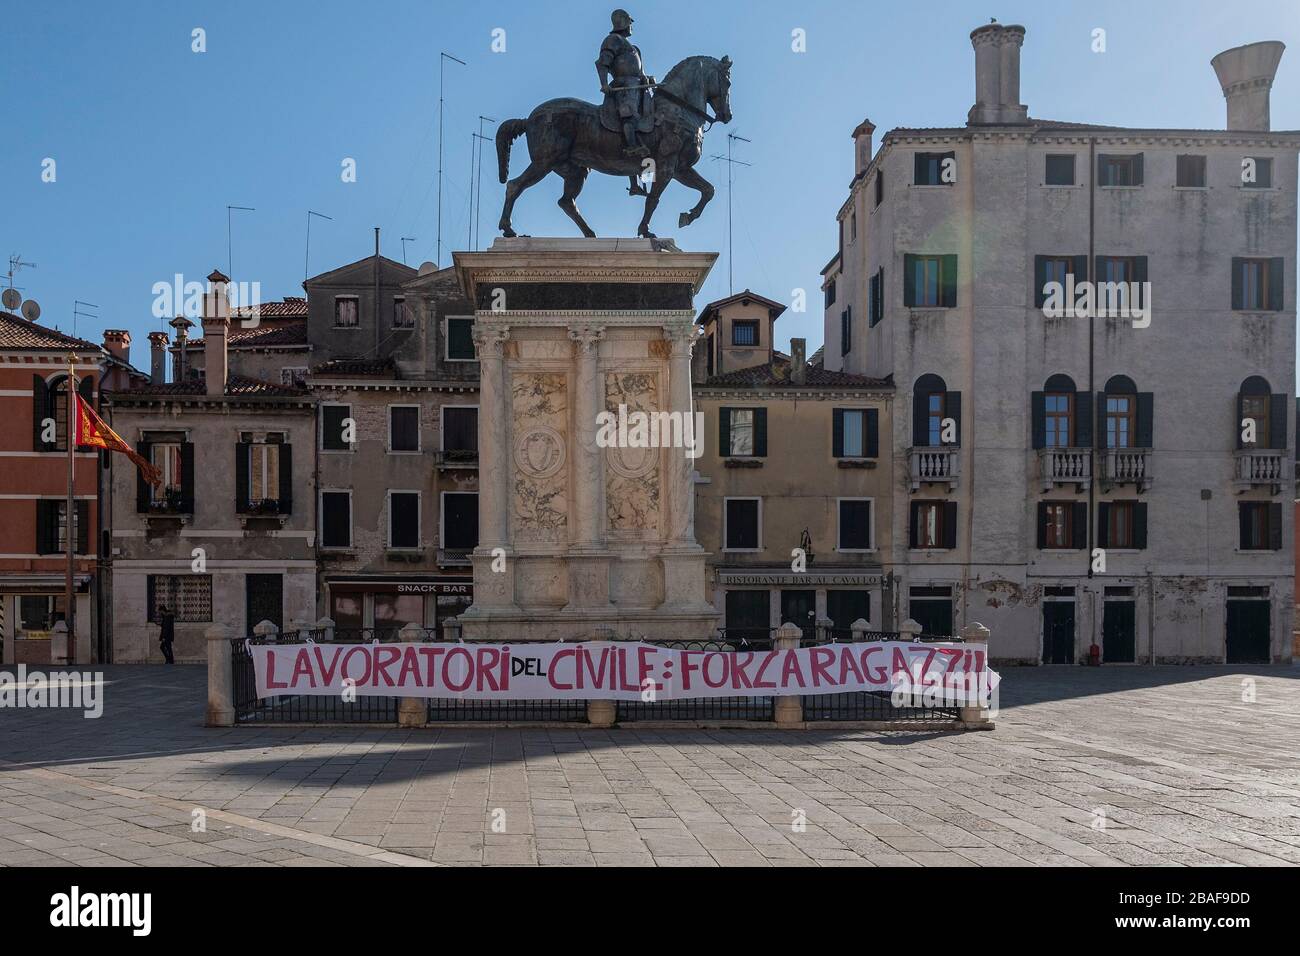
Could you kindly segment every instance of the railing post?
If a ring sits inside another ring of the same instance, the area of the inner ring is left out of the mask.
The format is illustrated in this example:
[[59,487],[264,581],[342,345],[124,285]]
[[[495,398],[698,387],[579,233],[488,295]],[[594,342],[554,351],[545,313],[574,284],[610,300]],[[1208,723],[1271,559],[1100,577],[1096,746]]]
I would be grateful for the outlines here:
[[274,644],[280,632],[278,627],[272,622],[268,620],[263,620],[254,626],[253,631],[254,636],[266,638],[265,643]]
[[923,630],[922,626],[914,619],[908,618],[899,625],[900,640],[910,642],[914,641],[918,639]]
[[[773,718],[776,728],[797,729],[803,726],[802,698],[796,694],[789,696],[778,696],[774,698]],[[802,632],[800,628],[791,622],[785,622],[778,628],[774,640],[775,650],[793,650],[799,647]]]
[[[398,704],[397,721],[399,727],[410,728],[426,726],[428,721],[428,703],[424,698],[410,697],[401,697]],[[413,623],[408,623],[401,628],[398,635],[400,643],[421,643],[425,629]]]
[[288,632],[294,635],[297,640],[301,641],[305,641],[308,636],[311,629],[311,623],[302,619],[292,619],[289,623]]
[[442,640],[446,643],[456,643],[460,641],[462,633],[462,629],[458,617],[453,616],[444,620],[442,626]]
[[[988,729],[994,726],[989,708],[980,704],[974,706],[964,706],[959,709],[959,718],[963,724],[972,729]],[[960,636],[965,644],[982,645],[973,650],[983,650],[986,671],[988,666],[987,648],[991,634],[990,629],[978,622],[972,622],[962,629]]]
[[323,642],[332,642],[334,639],[334,630],[336,623],[334,620],[326,616],[317,620],[315,624],[315,629],[317,633],[317,640]]
[[850,640],[854,643],[860,643],[866,641],[866,632],[869,628],[869,622],[864,619],[860,618],[852,622],[851,627],[852,636]]
[[228,727],[234,725],[235,718],[232,641],[228,627],[215,623],[205,630],[207,648],[208,688],[205,725],[212,727]]

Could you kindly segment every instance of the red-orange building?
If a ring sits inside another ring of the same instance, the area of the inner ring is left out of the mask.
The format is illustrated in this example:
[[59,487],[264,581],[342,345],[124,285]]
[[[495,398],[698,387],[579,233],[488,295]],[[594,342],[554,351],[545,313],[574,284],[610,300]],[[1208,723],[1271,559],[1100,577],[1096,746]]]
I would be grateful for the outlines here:
[[[4,638],[0,663],[58,664],[52,660],[51,635],[54,624],[65,617],[68,367],[72,359],[80,395],[98,406],[99,388],[124,387],[138,374],[127,362],[130,334],[117,330],[105,333],[106,348],[0,310],[0,634]],[[100,466],[98,452],[76,452],[74,459],[74,559],[76,663],[99,660],[100,597],[98,583],[101,547]]]

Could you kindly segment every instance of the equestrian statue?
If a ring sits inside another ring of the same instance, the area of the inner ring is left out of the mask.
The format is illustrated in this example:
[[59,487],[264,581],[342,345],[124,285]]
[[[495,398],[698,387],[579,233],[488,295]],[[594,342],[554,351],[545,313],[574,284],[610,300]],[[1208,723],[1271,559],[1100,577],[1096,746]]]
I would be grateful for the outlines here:
[[[515,237],[510,218],[518,195],[553,171],[563,179],[564,189],[558,204],[589,239],[595,235],[576,207],[576,200],[590,171],[629,178],[629,194],[645,196],[645,207],[637,235],[655,239],[648,226],[663,191],[673,179],[701,193],[695,207],[679,215],[679,229],[696,220],[714,195],[714,187],[693,168],[701,157],[704,134],[713,122],[730,123],[730,57],[692,56],[680,62],[659,82],[644,73],[640,50],[629,40],[633,19],[621,8],[611,15],[612,29],[602,44],[596,66],[604,101],[600,107],[576,98],[557,98],[542,103],[525,119],[510,119],[500,124],[495,137],[500,180],[507,188],[499,227],[505,237]],[[526,134],[530,164],[519,176],[509,179],[509,162],[512,142]]]

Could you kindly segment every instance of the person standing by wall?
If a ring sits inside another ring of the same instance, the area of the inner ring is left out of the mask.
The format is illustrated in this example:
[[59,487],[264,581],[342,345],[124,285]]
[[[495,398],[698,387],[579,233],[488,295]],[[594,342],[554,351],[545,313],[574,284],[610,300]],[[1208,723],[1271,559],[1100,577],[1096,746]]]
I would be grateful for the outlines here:
[[165,606],[160,609],[159,615],[160,627],[159,645],[167,664],[174,664],[173,646],[174,638],[174,615],[169,607]]

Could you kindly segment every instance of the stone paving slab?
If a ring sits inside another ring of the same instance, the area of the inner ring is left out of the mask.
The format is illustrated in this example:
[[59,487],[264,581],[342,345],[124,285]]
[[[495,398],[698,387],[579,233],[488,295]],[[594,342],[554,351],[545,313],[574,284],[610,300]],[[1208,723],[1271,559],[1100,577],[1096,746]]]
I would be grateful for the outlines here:
[[98,721],[60,710],[0,709],[0,866],[324,866],[328,865],[855,866],[1211,866],[1300,864],[1300,667],[1022,668],[1005,672],[997,729],[991,733],[813,730],[517,729],[338,727],[201,727],[207,675],[200,667],[105,667],[105,713]]

